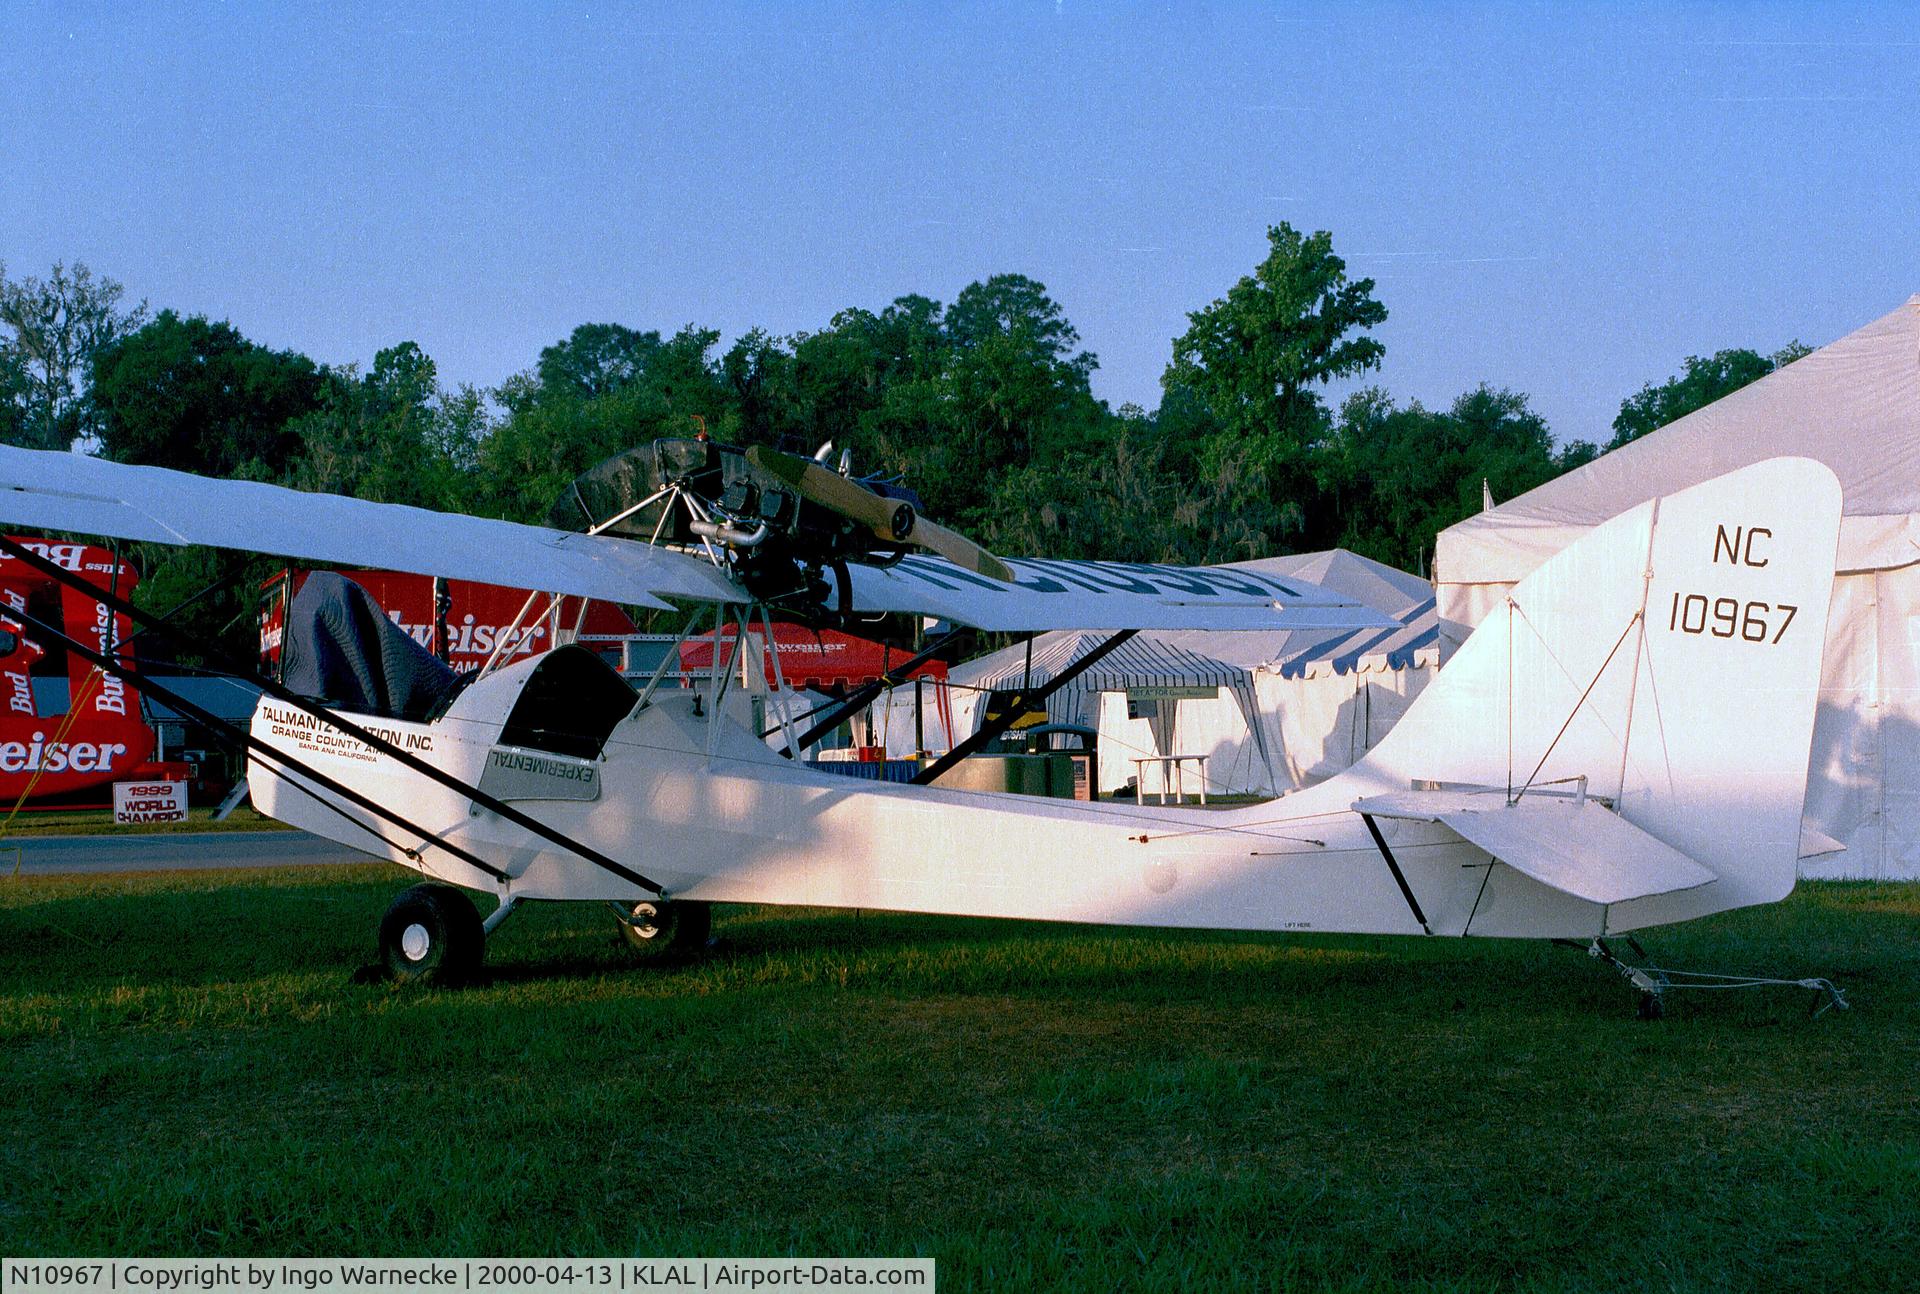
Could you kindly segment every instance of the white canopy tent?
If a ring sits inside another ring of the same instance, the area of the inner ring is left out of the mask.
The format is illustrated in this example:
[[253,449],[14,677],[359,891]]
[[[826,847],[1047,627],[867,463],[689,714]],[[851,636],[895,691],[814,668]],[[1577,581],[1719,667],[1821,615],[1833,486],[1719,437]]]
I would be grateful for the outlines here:
[[[1101,790],[1110,792],[1133,778],[1133,757],[1195,752],[1181,746],[1178,728],[1190,706],[1223,704],[1233,712],[1239,732],[1247,737],[1247,769],[1242,779],[1270,788],[1276,780],[1259,715],[1253,672],[1157,635],[1142,635],[1127,641],[1047,699],[1048,717],[1053,722],[1074,724],[1099,730]],[[1044,634],[951,670],[955,732],[976,731],[986,698],[992,693],[1043,684],[1108,638],[1102,633],[1066,631]],[[1145,731],[1109,742],[1109,711],[1117,705],[1121,723],[1126,721],[1130,697],[1135,710],[1150,717],[1132,721]],[[1214,787],[1223,786],[1218,772],[1209,771]]]
[[[1275,795],[1345,769],[1389,729],[1438,666],[1431,589],[1425,580],[1345,550],[1336,549],[1235,564],[1272,576],[1304,580],[1355,599],[1401,623],[1387,630],[1167,631],[1140,634],[1127,645],[1134,662],[1149,651],[1161,659],[1156,670],[1134,672],[1131,684],[1095,687],[1085,678],[1053,699],[1048,717],[1098,729],[1102,792],[1117,790],[1134,776],[1133,757],[1175,753],[1208,755],[1209,791]],[[955,669],[952,681],[969,687],[1022,685],[1027,650],[1022,644]],[[876,717],[891,756],[905,756],[913,748],[913,689],[901,687]],[[1035,680],[1051,676],[1051,661],[1091,648],[1105,635],[1053,633],[1034,639]],[[975,694],[957,687],[953,695],[956,734],[977,728]],[[1154,686],[1213,691],[1142,706],[1137,694]],[[1087,677],[1113,680],[1098,668]]]
[[1282,769],[1294,786],[1309,785],[1343,771],[1387,734],[1439,668],[1438,625],[1434,601],[1430,594],[1398,612],[1399,627],[1340,635],[1293,650],[1258,673],[1258,689],[1263,712],[1278,721]]
[[1816,458],[1836,471],[1844,491],[1844,511],[1806,806],[1806,827],[1845,845],[1847,850],[1802,859],[1802,875],[1920,878],[1920,295],[1898,310],[1722,399],[1550,483],[1448,529],[1438,537],[1435,568],[1443,654],[1448,654],[1520,578],[1593,526],[1648,499],[1775,456]]
[[[1194,632],[1155,635],[1253,669],[1259,713],[1275,779],[1264,786],[1252,780],[1251,736],[1230,710],[1201,700],[1180,704],[1178,739],[1182,749],[1211,754],[1210,771],[1217,785],[1228,791],[1280,793],[1317,782],[1350,766],[1388,730],[1438,669],[1432,587],[1419,577],[1341,548],[1239,563],[1272,576],[1298,578],[1350,596],[1400,623],[1391,629],[1350,631],[1299,630],[1288,633]],[[1104,709],[1101,740],[1116,747],[1142,744],[1144,724],[1127,725],[1123,706]]]
[[[1233,563],[1227,569],[1244,568],[1277,578],[1298,579],[1351,598],[1384,615],[1400,620],[1408,610],[1433,597],[1433,590],[1426,580],[1342,548]],[[1398,631],[1300,629],[1261,632],[1200,630],[1154,632],[1153,637],[1245,667],[1271,667],[1275,662],[1300,657],[1332,643]]]

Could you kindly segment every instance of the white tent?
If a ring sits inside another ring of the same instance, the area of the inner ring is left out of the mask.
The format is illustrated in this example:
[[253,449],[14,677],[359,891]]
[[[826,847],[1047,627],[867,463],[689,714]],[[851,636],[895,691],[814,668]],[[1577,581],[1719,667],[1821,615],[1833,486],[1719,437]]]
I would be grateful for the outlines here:
[[[1250,767],[1240,779],[1263,789],[1274,786],[1273,763],[1259,719],[1253,672],[1157,635],[1141,635],[1126,641],[1047,699],[1049,720],[1099,729],[1101,790],[1113,791],[1134,777],[1133,757],[1195,752],[1181,744],[1187,710],[1198,705],[1224,705],[1232,711],[1238,731],[1246,737]],[[974,732],[989,693],[1042,685],[1109,637],[1102,633],[1059,630],[954,668],[949,676],[956,733]],[[1135,710],[1149,716],[1134,721],[1144,731],[1108,742],[1109,712],[1117,705],[1121,723],[1125,722],[1130,699]],[[1209,770],[1214,789],[1223,787],[1219,772]]]
[[[1200,702],[1181,705],[1181,748],[1212,752],[1211,770],[1233,790],[1280,792],[1317,782],[1348,767],[1385,734],[1430,679],[1438,667],[1432,589],[1425,580],[1342,548],[1239,563],[1272,575],[1297,578],[1352,597],[1400,623],[1392,629],[1347,631],[1306,630],[1272,634],[1230,633],[1159,635],[1230,661],[1255,667],[1255,691],[1277,781],[1265,789],[1245,779],[1250,763],[1241,751],[1247,734],[1234,731],[1230,717]],[[1136,734],[1115,731],[1110,739],[1138,741]],[[1102,741],[1110,740],[1108,725],[1102,724]]]
[[1392,629],[1357,631],[1302,645],[1268,665],[1256,676],[1262,711],[1278,723],[1279,762],[1291,785],[1303,787],[1348,768],[1387,733],[1436,673],[1439,665],[1438,626],[1434,600],[1430,594],[1394,613],[1400,623]]
[[1518,498],[1453,526],[1439,536],[1434,566],[1444,654],[1451,651],[1516,581],[1589,528],[1637,503],[1771,457],[1793,455],[1818,459],[1836,471],[1844,491],[1844,510],[1806,809],[1806,826],[1847,846],[1847,851],[1803,859],[1803,875],[1920,878],[1920,295],[1892,313],[1694,413]]
[[[1050,706],[1050,719],[1095,727],[1100,735],[1102,791],[1113,791],[1134,777],[1133,757],[1175,753],[1207,755],[1210,791],[1276,794],[1316,781],[1347,767],[1382,736],[1438,667],[1431,588],[1424,580],[1344,549],[1238,563],[1270,575],[1294,578],[1346,594],[1402,622],[1394,629],[1349,631],[1308,630],[1263,632],[1163,631],[1139,635],[1128,644],[1137,653],[1150,649],[1187,666],[1165,671],[1162,681],[1188,689],[1211,688],[1214,695],[1131,705],[1125,689],[1073,691]],[[878,718],[891,755],[907,755],[913,743],[912,691],[900,688]],[[976,686],[988,671],[1019,686],[1024,674],[1024,645],[955,669],[954,682]],[[1104,636],[1055,633],[1034,640],[1035,666],[1065,650],[1090,648]],[[954,690],[955,732],[970,732],[978,725],[970,692]],[[1155,682],[1141,673],[1132,685],[1136,693]]]

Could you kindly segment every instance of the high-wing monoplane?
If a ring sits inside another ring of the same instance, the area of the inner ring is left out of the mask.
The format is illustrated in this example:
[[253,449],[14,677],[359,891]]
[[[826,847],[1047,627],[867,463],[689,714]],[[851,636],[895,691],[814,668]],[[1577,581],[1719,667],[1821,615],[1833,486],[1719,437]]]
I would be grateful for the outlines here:
[[[1534,937],[1581,941],[1620,969],[1657,1007],[1665,976],[1616,961],[1607,941],[1641,928],[1782,898],[1792,889],[1841,499],[1834,474],[1812,460],[1774,459],[1637,506],[1585,536],[1514,588],[1379,745],[1344,774],[1271,802],[1221,809],[1071,801],[947,789],[939,776],[994,735],[993,722],[902,786],[831,776],[799,756],[848,710],[763,735],[743,698],[761,669],[737,668],[769,616],[827,619],[902,613],[1003,632],[1109,630],[1081,668],[1137,630],[1359,627],[1380,622],[1369,610],[1323,590],[1238,569],[1000,558],[928,519],[904,486],[853,476],[844,460],[735,450],[701,438],[644,445],[585,476],[541,528],[43,452],[0,449],[0,523],[134,540],[217,545],[328,563],[380,566],[688,612],[688,632],[738,621],[740,650],[698,687],[634,686],[584,647],[566,646],[461,680],[411,675],[349,632],[363,617],[344,601],[314,609],[308,681],[269,682],[244,739],[254,804],[275,818],[421,872],[428,880],[395,900],[379,931],[383,958],[399,977],[461,977],[478,966],[485,937],[523,900],[604,900],[639,944],[679,946],[704,940],[709,903],[820,905],[1160,927]],[[166,694],[103,641],[69,646],[132,684]],[[467,892],[496,900],[484,921]]]

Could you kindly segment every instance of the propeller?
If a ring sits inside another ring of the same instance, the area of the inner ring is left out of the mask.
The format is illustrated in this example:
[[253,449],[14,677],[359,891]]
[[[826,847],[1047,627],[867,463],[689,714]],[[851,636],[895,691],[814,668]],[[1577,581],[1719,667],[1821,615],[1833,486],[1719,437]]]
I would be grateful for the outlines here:
[[884,497],[814,461],[756,445],[745,452],[750,464],[784,481],[801,497],[868,528],[880,539],[911,544],[934,552],[964,569],[1009,583],[1015,579],[1012,570],[990,552],[959,533],[920,516],[910,503],[900,499]]

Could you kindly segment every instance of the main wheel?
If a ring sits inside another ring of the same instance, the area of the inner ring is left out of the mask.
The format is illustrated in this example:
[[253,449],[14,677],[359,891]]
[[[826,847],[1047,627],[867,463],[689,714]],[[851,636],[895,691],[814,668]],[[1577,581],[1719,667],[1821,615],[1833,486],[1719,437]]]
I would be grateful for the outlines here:
[[636,902],[620,919],[620,928],[627,941],[648,960],[696,955],[706,947],[711,933],[711,907],[708,903],[676,900],[655,899]]
[[437,882],[415,885],[396,897],[380,923],[379,940],[382,960],[394,981],[457,984],[470,979],[478,971],[483,955],[485,937],[482,922],[472,902],[462,890]]

